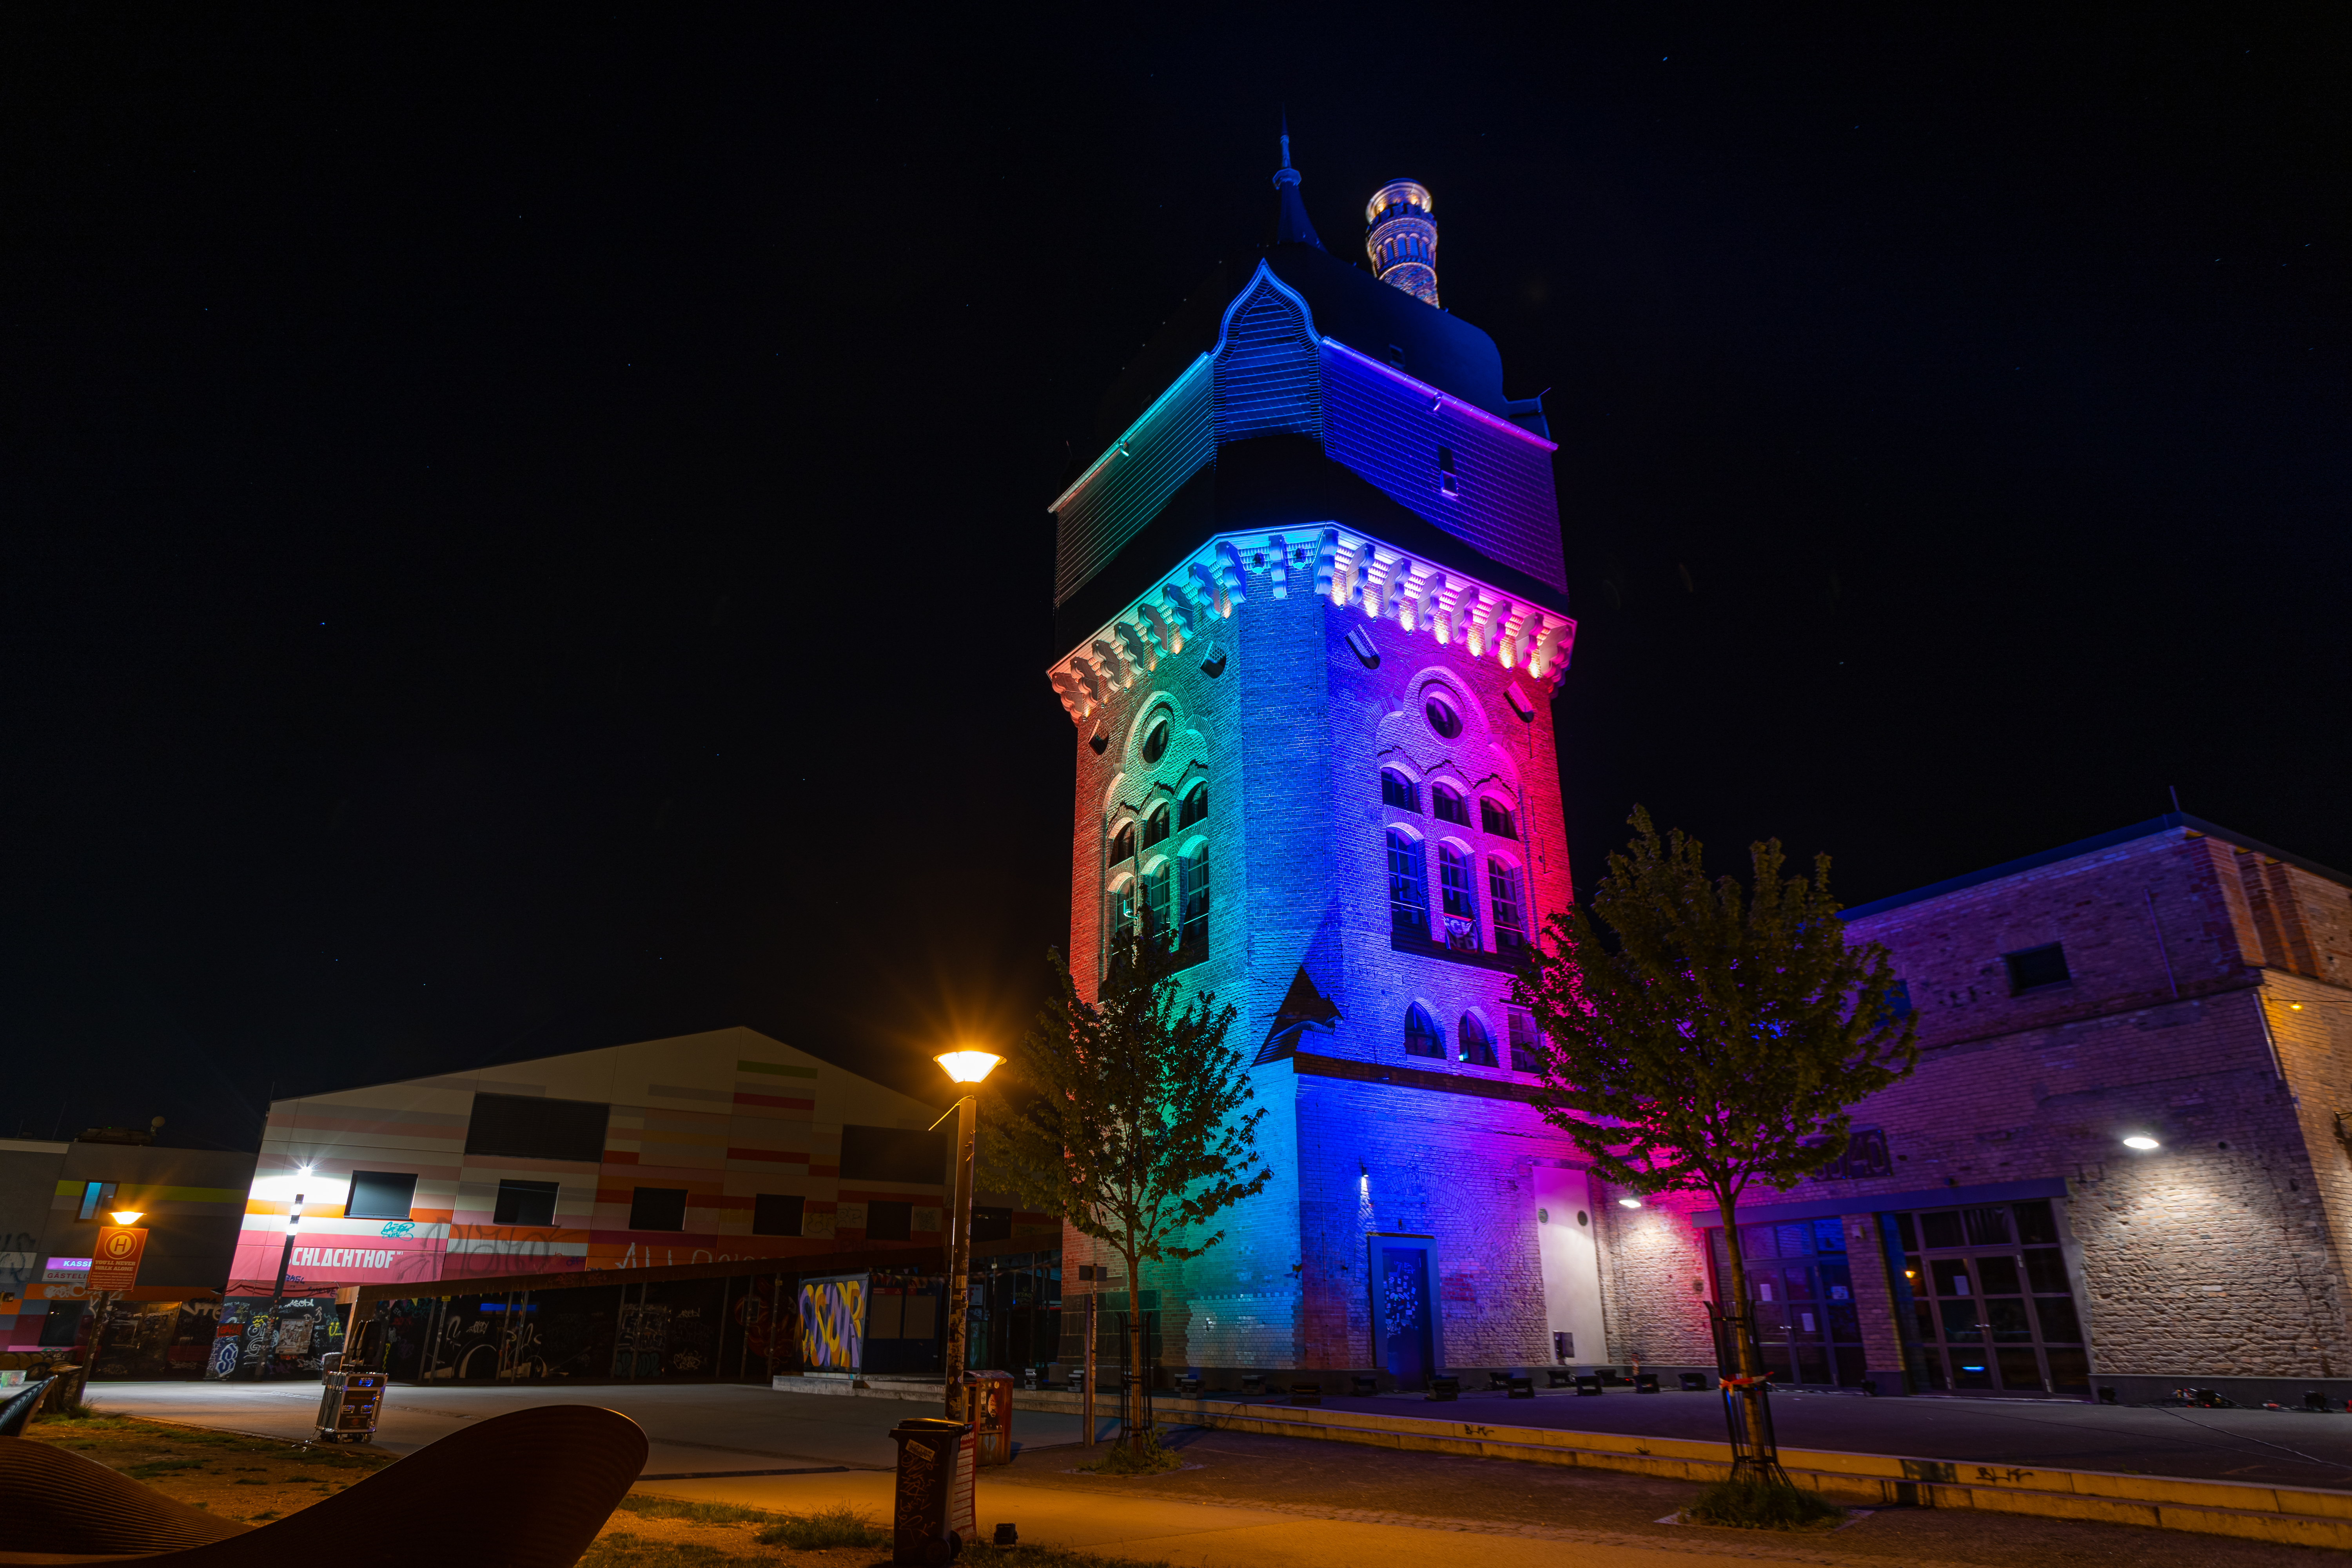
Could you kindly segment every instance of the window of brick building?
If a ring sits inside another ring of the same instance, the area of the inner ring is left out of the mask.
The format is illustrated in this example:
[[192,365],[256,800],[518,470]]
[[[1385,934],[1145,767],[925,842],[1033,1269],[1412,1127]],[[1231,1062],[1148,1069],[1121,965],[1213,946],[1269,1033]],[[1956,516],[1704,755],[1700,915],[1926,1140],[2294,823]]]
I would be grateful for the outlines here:
[[1408,1056],[1443,1058],[1445,1054],[1443,1037],[1430,1016],[1418,1004],[1408,1007],[1404,1026],[1405,1051]]
[[1381,795],[1384,805],[1416,813],[1420,811],[1417,784],[1394,769],[1382,769],[1381,775]]
[[1491,1036],[1483,1021],[1475,1014],[1465,1013],[1460,1019],[1458,1029],[1459,1059],[1465,1064],[1491,1068],[1497,1066],[1496,1055]]
[[1203,782],[1194,786],[1181,798],[1178,826],[1189,826],[1205,820],[1208,815],[1209,793],[1207,784]]
[[1423,841],[1401,831],[1391,830],[1386,835],[1389,890],[1393,929],[1425,935],[1428,923],[1426,869]]
[[1210,903],[1208,847],[1202,846],[1177,861],[1180,910],[1180,944],[1187,960],[1196,962],[1208,956]]
[[1145,818],[1142,844],[1145,848],[1149,848],[1165,840],[1171,830],[1171,819],[1167,805],[1161,805],[1154,808]]
[[1158,716],[1149,724],[1140,750],[1142,759],[1146,764],[1156,764],[1165,753],[1171,738],[1170,720],[1164,713]]
[[1432,804],[1433,815],[1440,819],[1467,826],[1471,823],[1466,800],[1462,795],[1442,784],[1433,784],[1432,789]]
[[1490,910],[1497,952],[1507,952],[1525,946],[1525,922],[1520,870],[1508,863],[1490,857],[1487,861]]
[[1482,797],[1479,802],[1482,830],[1487,834],[1506,838],[1516,838],[1515,823],[1509,807],[1490,797]]
[[1460,950],[1475,951],[1478,945],[1475,925],[1475,902],[1469,856],[1451,846],[1440,845],[1440,876],[1447,946]]
[[1170,865],[1164,861],[1144,877],[1145,934],[1164,943],[1171,935]]
[[1107,862],[1114,866],[1132,858],[1136,849],[1135,825],[1131,821],[1121,824],[1113,837]]
[[1512,1069],[1518,1072],[1541,1073],[1544,1065],[1531,1016],[1523,1009],[1512,1008],[1507,1015],[1508,1040]]
[[2071,976],[2061,944],[2056,942],[2003,954],[2012,996],[2041,988],[2069,983]]

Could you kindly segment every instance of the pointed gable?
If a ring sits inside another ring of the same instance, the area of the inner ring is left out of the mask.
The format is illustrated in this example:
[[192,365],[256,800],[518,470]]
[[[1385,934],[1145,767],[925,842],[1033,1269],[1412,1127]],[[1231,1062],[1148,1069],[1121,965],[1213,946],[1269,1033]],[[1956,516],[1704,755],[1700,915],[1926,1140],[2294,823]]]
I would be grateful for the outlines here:
[[1262,267],[1228,310],[1214,359],[1215,435],[1219,445],[1275,434],[1298,434],[1320,440],[1323,433],[1321,383],[1315,331],[1305,302]]

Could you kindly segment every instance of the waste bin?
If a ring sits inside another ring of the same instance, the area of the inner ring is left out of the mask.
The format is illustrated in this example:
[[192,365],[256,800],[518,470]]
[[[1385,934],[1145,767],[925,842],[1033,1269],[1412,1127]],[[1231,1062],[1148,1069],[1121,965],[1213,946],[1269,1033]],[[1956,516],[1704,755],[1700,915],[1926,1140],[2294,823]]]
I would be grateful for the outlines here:
[[977,1442],[971,1425],[935,1417],[904,1420],[890,1434],[898,1446],[893,1524],[893,1563],[938,1566],[950,1561],[974,1534]]
[[1013,1374],[1005,1372],[981,1371],[963,1373],[969,1404],[965,1406],[977,1437],[977,1464],[983,1466],[1010,1464],[1014,1457],[1012,1432],[1012,1406]]

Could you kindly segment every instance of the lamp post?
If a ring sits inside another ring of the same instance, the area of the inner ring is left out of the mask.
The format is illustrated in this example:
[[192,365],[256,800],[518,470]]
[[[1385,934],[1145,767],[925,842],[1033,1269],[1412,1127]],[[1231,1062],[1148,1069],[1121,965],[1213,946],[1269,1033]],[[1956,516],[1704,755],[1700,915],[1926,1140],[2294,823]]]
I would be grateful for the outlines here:
[[[298,1191],[291,1203],[274,1288],[269,1317],[269,1348],[273,1351],[278,1336],[278,1317],[283,1300],[285,1285],[296,1240],[305,1194]],[[268,1351],[256,1360],[251,1380],[257,1382],[263,1380],[266,1371]]]
[[[88,1383],[99,1365],[111,1307],[121,1297],[121,1290],[108,1289],[98,1291],[93,1302],[96,1315],[91,1326],[89,1345],[78,1385],[75,1403],[80,1404]],[[143,1215],[141,1210],[110,1211],[110,1216],[119,1227],[133,1227]]]
[[[976,1152],[977,1108],[975,1096],[966,1092],[951,1110],[959,1116],[949,1266],[948,1318],[944,1375],[944,1409],[948,1419],[963,1419],[961,1381],[966,1352],[971,1214]],[[1003,1058],[987,1051],[961,1049],[940,1054],[935,1058],[954,1082],[977,1087]]]

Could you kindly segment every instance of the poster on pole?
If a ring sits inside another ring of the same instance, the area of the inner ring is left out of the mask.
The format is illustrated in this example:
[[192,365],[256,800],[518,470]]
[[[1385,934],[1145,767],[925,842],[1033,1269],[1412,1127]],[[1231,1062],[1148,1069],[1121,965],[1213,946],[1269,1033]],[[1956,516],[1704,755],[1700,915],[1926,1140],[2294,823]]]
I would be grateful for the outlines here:
[[91,1289],[123,1290],[133,1288],[149,1233],[146,1227],[109,1226],[100,1227],[85,1284]]

